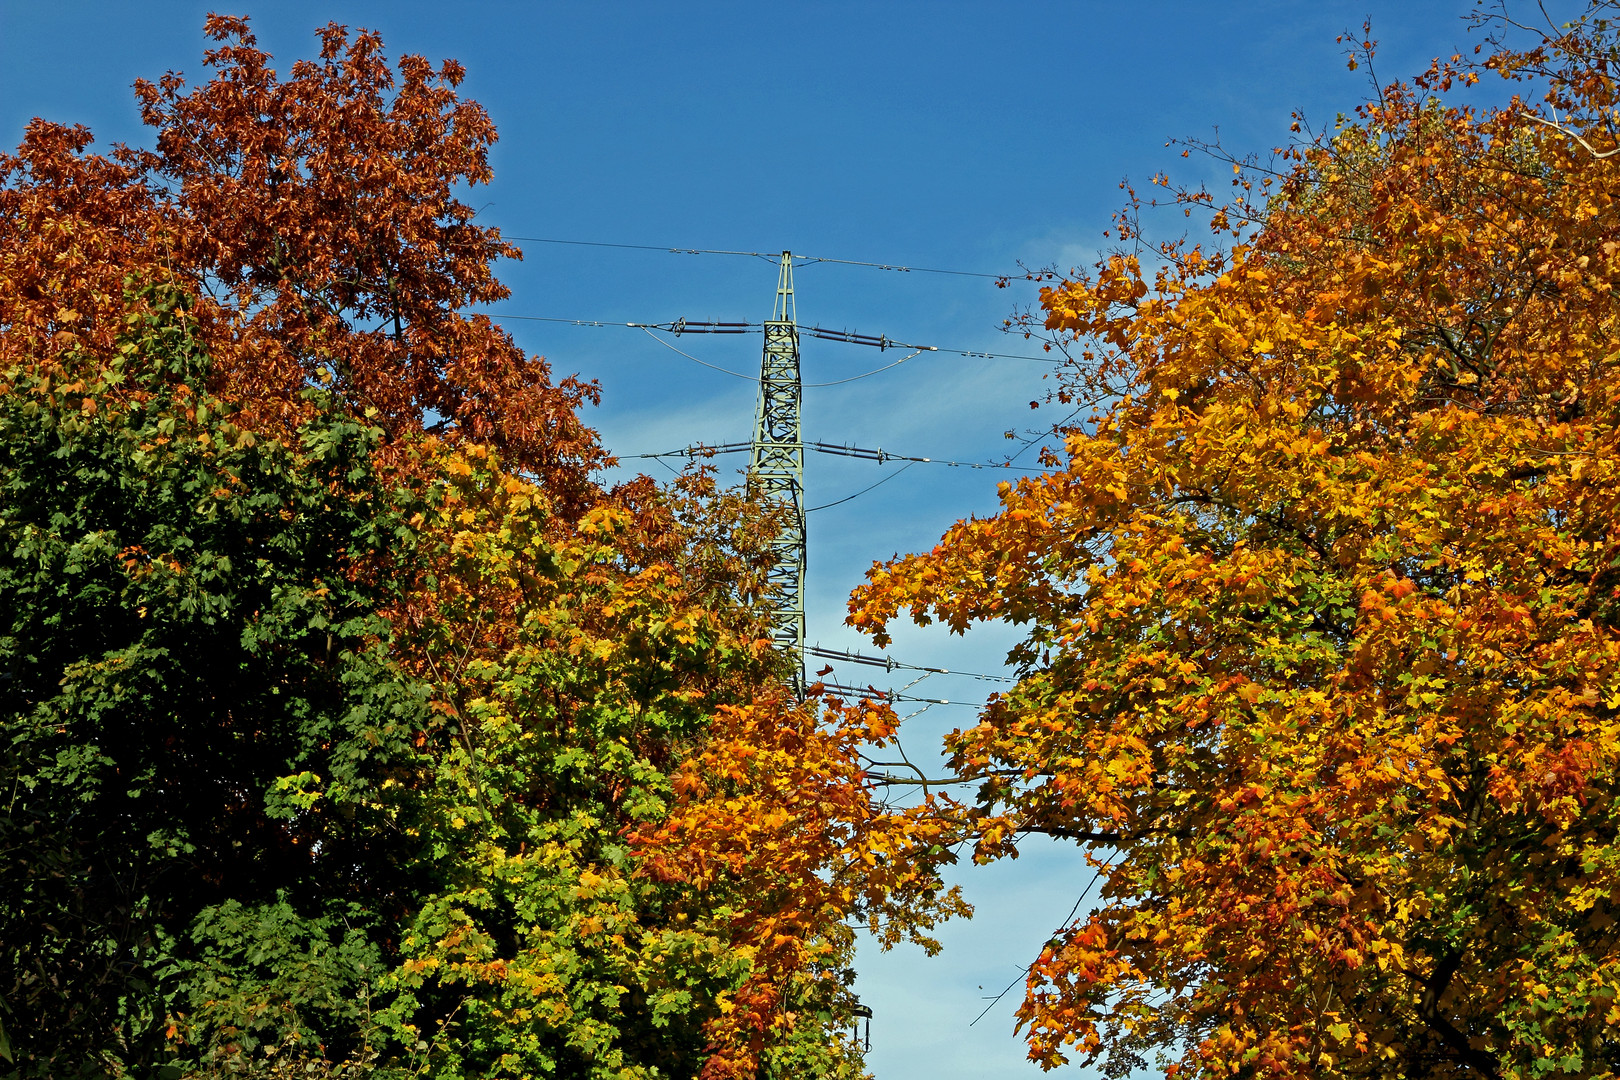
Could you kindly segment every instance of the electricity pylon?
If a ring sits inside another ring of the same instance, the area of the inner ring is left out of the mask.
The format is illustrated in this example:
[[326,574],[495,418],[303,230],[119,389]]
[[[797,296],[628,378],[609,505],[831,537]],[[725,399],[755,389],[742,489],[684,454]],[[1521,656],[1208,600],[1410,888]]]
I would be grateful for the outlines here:
[[806,560],[806,526],[804,502],[804,451],[801,426],[801,385],[799,344],[794,302],[791,252],[782,252],[777,291],[771,320],[764,323],[764,342],[755,430],[751,447],[749,475],[754,492],[780,512],[783,527],[772,546],[773,562],[766,576],[773,595],[772,639],[793,658],[795,690],[802,692],[804,685],[803,649],[805,636],[804,583]]

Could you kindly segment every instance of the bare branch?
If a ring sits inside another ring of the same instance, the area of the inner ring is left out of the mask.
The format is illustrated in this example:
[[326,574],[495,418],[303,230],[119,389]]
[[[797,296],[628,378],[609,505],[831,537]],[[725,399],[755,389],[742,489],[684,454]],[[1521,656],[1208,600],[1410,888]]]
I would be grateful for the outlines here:
[[1578,143],[1585,149],[1597,160],[1602,160],[1620,154],[1620,145],[1608,151],[1599,151],[1588,142],[1579,134],[1560,123],[1553,121],[1532,113],[1527,113],[1526,116],[1531,120],[1552,128],[1562,134]]

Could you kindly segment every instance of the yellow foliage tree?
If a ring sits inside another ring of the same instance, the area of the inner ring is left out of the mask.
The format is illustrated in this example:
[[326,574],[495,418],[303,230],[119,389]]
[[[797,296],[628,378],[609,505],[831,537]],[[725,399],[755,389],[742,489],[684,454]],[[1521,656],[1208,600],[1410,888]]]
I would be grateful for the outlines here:
[[[1286,151],[1279,170],[1239,167],[1237,199],[1213,218],[1229,245],[1144,248],[1125,214],[1126,249],[1041,294],[1047,325],[1076,356],[1064,396],[1101,403],[1043,475],[1002,487],[999,514],[957,523],[934,550],[877,566],[852,602],[852,622],[880,638],[900,610],[962,630],[978,619],[1025,624],[1020,683],[948,740],[956,771],[979,786],[966,816],[981,861],[1009,855],[1029,832],[1072,838],[1102,870],[1099,906],[1056,934],[1033,963],[1020,1016],[1035,1061],[1052,1068],[1078,1055],[1121,1073],[1157,1056],[1167,1075],[1287,1077],[1614,1076],[1620,1064],[1620,548],[1620,177],[1616,5],[1603,3],[1530,49],[1491,48],[1483,65],[1437,64],[1412,83],[1392,86],[1328,135]],[[1451,98],[1495,70],[1544,100],[1476,110]]]

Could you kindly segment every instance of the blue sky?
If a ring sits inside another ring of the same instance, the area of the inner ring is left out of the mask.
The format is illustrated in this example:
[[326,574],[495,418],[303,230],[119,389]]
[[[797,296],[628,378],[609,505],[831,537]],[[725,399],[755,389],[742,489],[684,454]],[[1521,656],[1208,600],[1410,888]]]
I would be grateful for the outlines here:
[[[330,21],[381,31],[389,51],[458,58],[469,69],[463,92],[486,106],[500,129],[493,186],[472,192],[482,221],[517,236],[806,255],[995,273],[1031,266],[1088,264],[1122,199],[1122,179],[1143,187],[1155,172],[1224,186],[1230,168],[1165,147],[1170,138],[1214,136],[1239,153],[1263,152],[1285,139],[1293,108],[1323,126],[1369,92],[1366,71],[1348,73],[1335,35],[1371,16],[1382,79],[1419,72],[1431,57],[1473,47],[1462,20],[1470,0],[988,3],[356,3],[267,3],[245,9],[279,69],[315,51],[313,29]],[[602,384],[604,404],[588,418],[621,455],[748,439],[755,384],[695,364],[637,330],[518,320],[515,316],[614,321],[759,320],[769,315],[776,269],[761,259],[521,242],[526,259],[502,269],[514,295],[497,313],[525,347]],[[879,1080],[1035,1077],[1012,1030],[1017,990],[972,1027],[986,995],[1002,990],[1073,907],[1090,876],[1073,850],[1042,842],[1013,863],[958,874],[979,915],[945,931],[942,957],[862,950],[858,990],[875,1011],[871,1065]],[[29,117],[87,123],[102,141],[144,141],[129,84],[173,69],[203,79],[201,22],[211,4],[0,1],[0,142],[14,147]],[[857,382],[805,391],[806,438],[981,463],[1006,453],[1005,431],[1053,424],[1042,362],[965,357],[942,350]],[[841,626],[844,599],[873,560],[931,546],[953,519],[993,510],[997,472],[918,464],[868,493],[810,516],[809,639],[831,646],[871,649]],[[1031,344],[996,333],[1003,317],[1035,299],[1029,286],[1000,290],[984,278],[818,264],[796,272],[800,321],[968,351],[1032,353]],[[1012,632],[993,626],[962,639],[905,630],[889,652],[902,661],[997,672]],[[842,499],[897,468],[812,454],[807,471],[809,506]],[[802,349],[806,383],[846,379],[897,358],[854,346],[811,340]],[[757,373],[759,339],[685,336],[671,343],[707,363]],[[909,725],[908,749],[923,754],[973,710],[937,705]],[[986,683],[936,675],[911,692],[980,702]],[[873,668],[839,673],[865,682]]]

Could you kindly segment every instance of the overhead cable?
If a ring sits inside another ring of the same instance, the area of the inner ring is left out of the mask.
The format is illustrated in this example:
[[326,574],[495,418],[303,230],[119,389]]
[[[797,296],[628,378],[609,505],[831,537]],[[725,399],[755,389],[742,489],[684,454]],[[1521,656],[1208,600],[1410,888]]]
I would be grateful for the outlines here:
[[[820,442],[803,443],[805,450],[826,454],[880,462],[897,461],[938,464],[953,467],[976,469],[1001,469],[1030,473],[1040,473],[1046,470],[1016,467],[1000,463],[968,462],[903,455],[883,450]],[[719,454],[746,452],[752,449],[752,442],[739,442],[711,445],[696,444],[676,450],[654,453],[618,455],[621,459],[652,459],[674,457],[704,457]]]
[[643,328],[649,337],[682,356],[704,367],[756,383],[760,380],[757,377],[738,372],[704,361],[658,337],[651,329]]
[[959,671],[943,668],[910,664],[899,661],[887,656],[875,657],[848,651],[833,650],[816,645],[806,647],[806,653],[823,659],[836,660],[868,666],[882,667],[886,670],[904,669],[964,677],[984,681],[1015,683],[1018,679],[1010,676],[985,674]]
[[[863,334],[852,330],[825,328],[817,325],[809,327],[799,326],[800,333],[819,339],[875,347],[882,351],[889,348],[908,349],[918,352],[940,352],[975,358],[1019,359],[1050,363],[1062,363],[1061,358],[1046,355],[1004,354],[909,343],[890,338],[885,335]],[[679,336],[684,333],[748,333],[763,327],[760,323],[691,321],[682,318],[664,324],[626,324],[624,325],[666,330]],[[584,325],[604,325],[593,323]]]
[[803,383],[804,388],[819,388],[840,385],[860,380],[892,369],[921,354],[922,350],[918,349],[898,360],[884,366],[864,372],[860,374],[840,379],[811,383]]
[[929,698],[889,691],[881,691],[869,686],[861,687],[823,681],[819,683],[824,690],[836,695],[862,698],[867,700],[902,701],[925,703],[932,705],[959,705],[979,707],[978,702]]
[[657,459],[671,457],[698,457],[749,451],[752,447],[752,442],[741,442],[711,445],[695,444],[678,450],[628,455],[616,455],[624,459]]
[[654,251],[676,254],[701,255],[705,254],[753,257],[776,260],[781,256],[764,253],[735,250],[701,249],[669,246],[546,238],[512,235],[503,235],[501,239],[546,244]]
[[[761,332],[762,324],[745,322],[724,322],[678,319],[665,322],[625,322],[509,314],[497,311],[497,318],[524,321],[536,321],[583,327],[613,327],[663,331],[678,336],[689,333],[740,334]],[[896,348],[953,355],[970,358],[1026,360],[1047,363],[1063,363],[1063,358],[1050,355],[1004,354],[985,351],[909,343],[889,338],[884,335],[872,335],[817,326],[801,327],[800,332],[819,339],[875,347],[881,350]]]
[[[704,367],[756,383],[760,380],[757,377],[735,371],[703,360],[679,348],[660,337],[650,328],[642,327],[645,333],[663,346]],[[804,388],[818,388],[845,384],[873,376],[892,369],[919,355],[922,350],[915,350],[908,355],[882,367],[840,379],[802,384]],[[721,330],[716,332],[741,332]]]
[[918,457],[896,454],[879,448],[873,449],[819,442],[805,444],[805,448],[820,453],[883,462],[890,460],[940,464],[948,466],[975,469],[1010,469],[1023,472],[1040,473],[1045,470],[1015,467],[1001,463],[979,463]]
[[[1018,278],[1029,280],[1043,280],[1046,275],[1026,271],[1001,274],[914,266],[897,263],[878,262],[800,255],[794,257],[795,267],[820,263],[866,267],[885,271],[905,273],[926,273],[981,278],[1006,283]],[[663,252],[672,254],[736,256],[775,260],[781,258],[779,253],[634,244],[503,235],[501,239],[525,242]]]
[[837,506],[852,500],[878,487],[912,467],[917,462],[907,462],[898,469],[875,482],[845,497],[830,502],[807,508],[805,514]]

